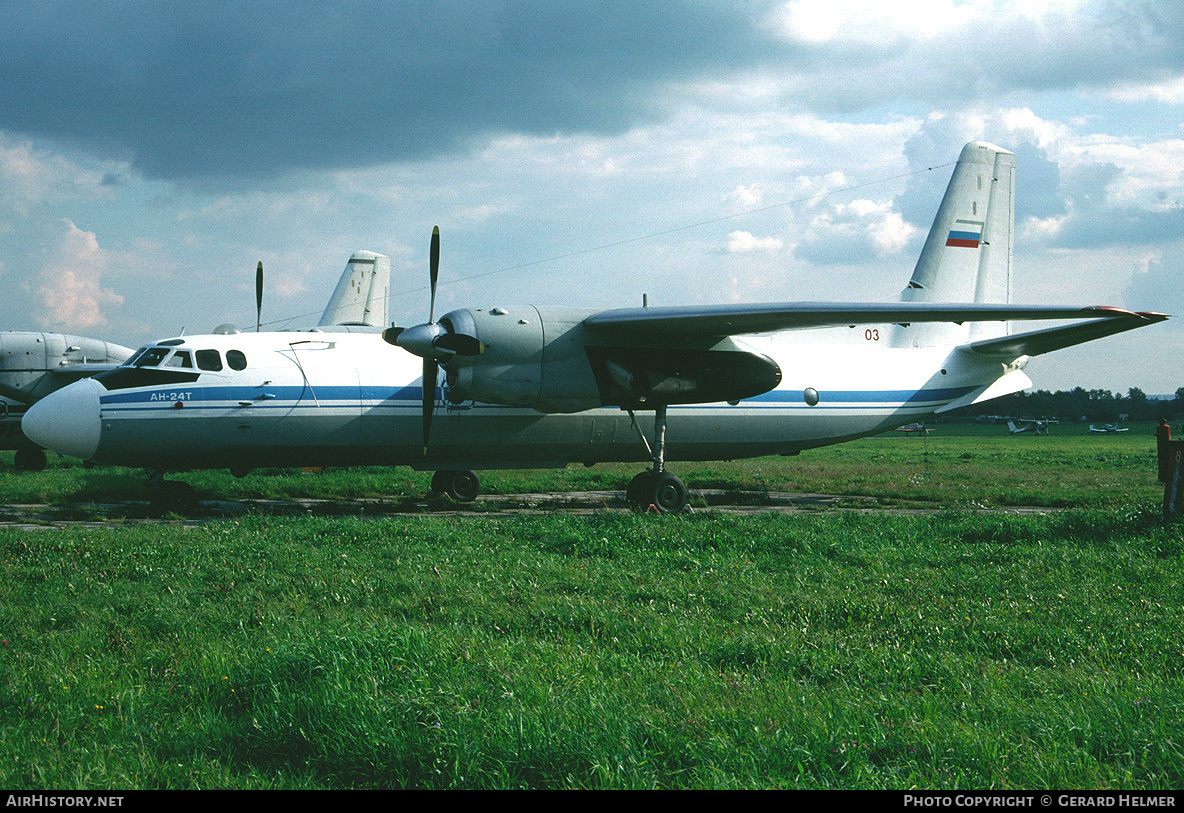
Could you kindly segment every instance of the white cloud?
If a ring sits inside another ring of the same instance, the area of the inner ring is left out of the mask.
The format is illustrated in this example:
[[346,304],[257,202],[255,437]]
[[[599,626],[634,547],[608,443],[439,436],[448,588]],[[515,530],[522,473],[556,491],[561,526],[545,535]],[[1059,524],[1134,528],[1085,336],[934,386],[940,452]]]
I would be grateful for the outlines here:
[[40,274],[41,283],[38,292],[43,309],[38,321],[45,327],[65,332],[89,329],[107,324],[105,309],[122,305],[123,297],[101,286],[101,279],[107,265],[107,255],[99,245],[94,233],[82,231],[72,221],[64,220],[66,228],[47,264]]
[[727,250],[731,253],[772,252],[780,251],[784,246],[784,242],[781,238],[773,237],[758,238],[746,231],[735,231],[728,235]]
[[1110,97],[1118,101],[1128,102],[1150,101],[1177,105],[1184,104],[1184,76],[1179,76],[1157,82],[1123,84],[1109,93]]
[[831,204],[812,218],[803,239],[796,249],[797,256],[820,264],[861,262],[898,253],[906,246],[916,230],[903,219],[899,212],[893,210],[890,203],[882,203],[866,199],[858,199],[845,204]]

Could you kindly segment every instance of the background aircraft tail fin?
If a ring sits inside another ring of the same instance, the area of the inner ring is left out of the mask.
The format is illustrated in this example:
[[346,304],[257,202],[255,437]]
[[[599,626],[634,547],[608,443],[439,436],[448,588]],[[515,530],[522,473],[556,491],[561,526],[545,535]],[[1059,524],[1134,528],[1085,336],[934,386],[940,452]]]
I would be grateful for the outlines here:
[[351,256],[318,325],[322,326],[345,325],[366,325],[384,327],[388,325],[388,303],[390,279],[390,260],[387,256],[367,251],[358,251]]
[[[1013,246],[1015,153],[984,142],[970,142],[962,151],[912,276],[902,295],[902,301],[969,303],[1009,303]],[[897,327],[893,341],[896,346],[919,347],[991,338],[1007,334],[1006,323],[985,323],[912,325]]]

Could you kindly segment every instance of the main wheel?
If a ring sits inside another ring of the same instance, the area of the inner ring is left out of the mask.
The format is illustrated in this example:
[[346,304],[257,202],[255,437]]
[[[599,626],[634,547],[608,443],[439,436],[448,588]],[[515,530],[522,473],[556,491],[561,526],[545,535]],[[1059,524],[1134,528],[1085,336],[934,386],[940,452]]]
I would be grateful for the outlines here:
[[681,479],[668,472],[664,472],[657,476],[654,488],[653,503],[662,514],[676,514],[682,512],[688,505],[688,493],[685,485]]
[[655,479],[652,470],[646,470],[635,476],[628,485],[626,493],[626,502],[633,511],[643,512],[653,503]]
[[472,471],[440,470],[435,473],[432,478],[432,492],[446,494],[457,502],[466,503],[474,501],[480,495],[480,483],[478,475]]

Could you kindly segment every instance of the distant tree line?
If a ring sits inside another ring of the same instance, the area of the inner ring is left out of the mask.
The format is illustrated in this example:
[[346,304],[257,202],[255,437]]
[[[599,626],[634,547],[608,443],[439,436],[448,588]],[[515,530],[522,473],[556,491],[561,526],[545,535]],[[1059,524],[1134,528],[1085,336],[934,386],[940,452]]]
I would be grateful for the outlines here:
[[1150,398],[1140,389],[1131,387],[1125,396],[1121,393],[1098,389],[1086,390],[1080,386],[1068,391],[1037,390],[1017,393],[970,406],[956,413],[966,418],[977,419],[995,415],[1012,417],[1045,418],[1068,422],[1116,422],[1122,419],[1133,421],[1157,420],[1161,417],[1171,421],[1184,416],[1184,387],[1178,388],[1172,399]]

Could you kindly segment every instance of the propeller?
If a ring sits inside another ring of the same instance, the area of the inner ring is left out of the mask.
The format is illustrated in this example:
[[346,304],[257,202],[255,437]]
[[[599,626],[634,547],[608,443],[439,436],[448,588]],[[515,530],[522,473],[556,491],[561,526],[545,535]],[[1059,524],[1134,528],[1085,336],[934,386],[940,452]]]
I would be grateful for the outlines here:
[[[435,394],[439,364],[435,356],[423,355],[422,414],[423,444],[423,454],[427,454],[432,417],[435,403]],[[430,244],[429,257],[430,291],[429,320],[427,324],[430,329],[438,328],[434,320],[434,310],[438,279],[439,265],[440,239],[439,226],[434,226]]]
[[423,450],[427,453],[432,416],[435,404],[435,393],[440,365],[447,362],[456,355],[475,356],[484,352],[484,346],[476,337],[453,332],[448,325],[435,322],[434,311],[439,271],[440,238],[439,227],[435,226],[432,233],[429,255],[430,289],[429,322],[407,328],[392,327],[383,331],[383,339],[423,359]]
[[263,295],[263,270],[262,263],[260,260],[257,265],[256,276],[256,290],[257,312],[257,332],[261,331],[261,311]]

